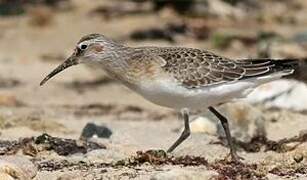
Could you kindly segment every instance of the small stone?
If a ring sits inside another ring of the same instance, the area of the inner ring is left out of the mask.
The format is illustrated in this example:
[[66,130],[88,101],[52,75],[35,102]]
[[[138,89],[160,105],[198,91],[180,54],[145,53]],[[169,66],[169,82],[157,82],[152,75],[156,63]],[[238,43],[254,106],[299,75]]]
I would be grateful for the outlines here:
[[296,153],[295,155],[294,153],[293,159],[294,159],[296,163],[300,163],[304,158],[302,154],[300,153]]
[[246,100],[251,103],[256,104],[263,104],[268,108],[273,108],[275,107],[280,108],[284,108],[297,111],[302,111],[307,110],[307,96],[305,92],[307,91],[307,87],[305,83],[303,83],[293,80],[289,80],[281,79],[283,80],[279,80],[262,85],[254,90],[251,94],[249,94]]
[[15,180],[13,177],[6,173],[0,172],[0,179],[3,180]]
[[209,119],[205,117],[201,116],[193,120],[190,124],[190,128],[192,133],[205,133],[213,135],[217,133],[217,128],[216,123],[213,122]]
[[37,172],[37,170],[33,163],[31,162],[27,159],[17,156],[2,156],[0,162],[0,179],[10,180],[11,179],[19,179],[26,180],[31,179],[36,176]]
[[85,127],[83,129],[81,134],[80,139],[87,139],[93,137],[95,135],[96,135],[100,138],[108,138],[112,135],[112,131],[107,127],[102,125],[102,126],[97,125],[93,123],[87,123]]

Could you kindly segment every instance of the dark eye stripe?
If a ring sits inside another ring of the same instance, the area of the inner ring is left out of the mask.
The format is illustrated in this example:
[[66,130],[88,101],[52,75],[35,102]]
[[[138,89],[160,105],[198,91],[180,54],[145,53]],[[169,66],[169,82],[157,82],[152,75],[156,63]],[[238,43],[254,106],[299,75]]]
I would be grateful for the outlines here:
[[76,47],[75,50],[75,55],[77,56],[81,54],[82,53],[82,49],[81,51],[80,47]]

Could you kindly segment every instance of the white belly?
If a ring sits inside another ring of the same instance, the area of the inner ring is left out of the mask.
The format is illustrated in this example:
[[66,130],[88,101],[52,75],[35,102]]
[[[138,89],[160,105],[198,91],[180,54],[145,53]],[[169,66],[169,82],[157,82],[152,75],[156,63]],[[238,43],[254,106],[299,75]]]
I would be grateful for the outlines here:
[[162,80],[148,83],[145,83],[140,87],[134,90],[140,94],[145,98],[154,103],[162,106],[171,108],[176,109],[186,108],[193,109],[203,109],[212,106],[227,102],[237,98],[242,98],[247,96],[253,89],[259,85],[275,79],[267,78],[258,78],[256,79],[243,80],[232,83],[227,83],[219,85],[215,85],[194,89],[188,89],[184,87],[179,85],[173,81],[166,80]]

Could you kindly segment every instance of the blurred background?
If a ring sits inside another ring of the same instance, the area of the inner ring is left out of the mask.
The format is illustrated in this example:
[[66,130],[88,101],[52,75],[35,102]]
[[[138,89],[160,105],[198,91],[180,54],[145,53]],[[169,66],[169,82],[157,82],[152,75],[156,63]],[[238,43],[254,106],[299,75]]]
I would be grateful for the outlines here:
[[[183,123],[177,120],[176,112],[153,105],[115,81],[107,77],[104,72],[98,69],[81,66],[71,68],[58,75],[44,86],[39,88],[39,83],[45,75],[69,56],[82,36],[91,33],[100,33],[117,41],[132,46],[152,45],[157,46],[183,46],[209,50],[217,54],[232,58],[301,58],[303,67],[289,79],[277,81],[260,87],[246,99],[239,102],[222,105],[219,109],[231,119],[231,128],[235,137],[245,142],[259,136],[275,140],[295,136],[307,129],[307,88],[305,84],[307,78],[304,60],[307,56],[307,1],[299,0],[129,0],[0,0],[0,139],[10,142],[21,138],[38,136],[45,132],[51,135],[75,139],[88,139],[95,135],[97,141],[107,146],[107,150],[87,155],[83,159],[97,158],[106,161],[116,160],[132,154],[137,150],[155,148],[165,149],[178,137]],[[217,120],[208,113],[204,112],[199,116],[195,116],[191,123],[193,136],[179,148],[178,154],[191,154],[204,156],[210,160],[227,154],[227,148],[218,144],[209,144],[213,140],[223,139],[224,134]],[[247,159],[257,162],[268,154],[264,153],[260,155],[250,154]],[[3,150],[4,144],[0,144],[0,155],[6,155],[9,151]],[[58,177],[60,173],[51,171],[52,177]],[[285,158],[278,154],[272,154],[273,158]],[[45,159],[56,159],[56,157],[46,155]],[[47,177],[39,169],[38,176]],[[196,148],[197,144],[202,144],[203,149]],[[307,157],[307,152],[301,149],[303,155]],[[114,175],[111,170],[110,177]]]

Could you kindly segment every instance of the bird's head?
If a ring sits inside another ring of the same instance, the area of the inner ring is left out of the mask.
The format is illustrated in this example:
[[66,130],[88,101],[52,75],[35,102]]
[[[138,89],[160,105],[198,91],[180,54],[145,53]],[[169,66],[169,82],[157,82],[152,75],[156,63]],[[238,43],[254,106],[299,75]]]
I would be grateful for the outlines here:
[[51,78],[60,72],[69,67],[82,63],[97,63],[102,62],[102,63],[107,60],[111,58],[110,57],[114,56],[114,52],[113,54],[115,48],[121,47],[122,46],[100,34],[91,34],[83,37],[80,40],[77,44],[71,56],[67,58],[64,62],[57,67],[41,81],[40,85],[42,85],[48,81]]

